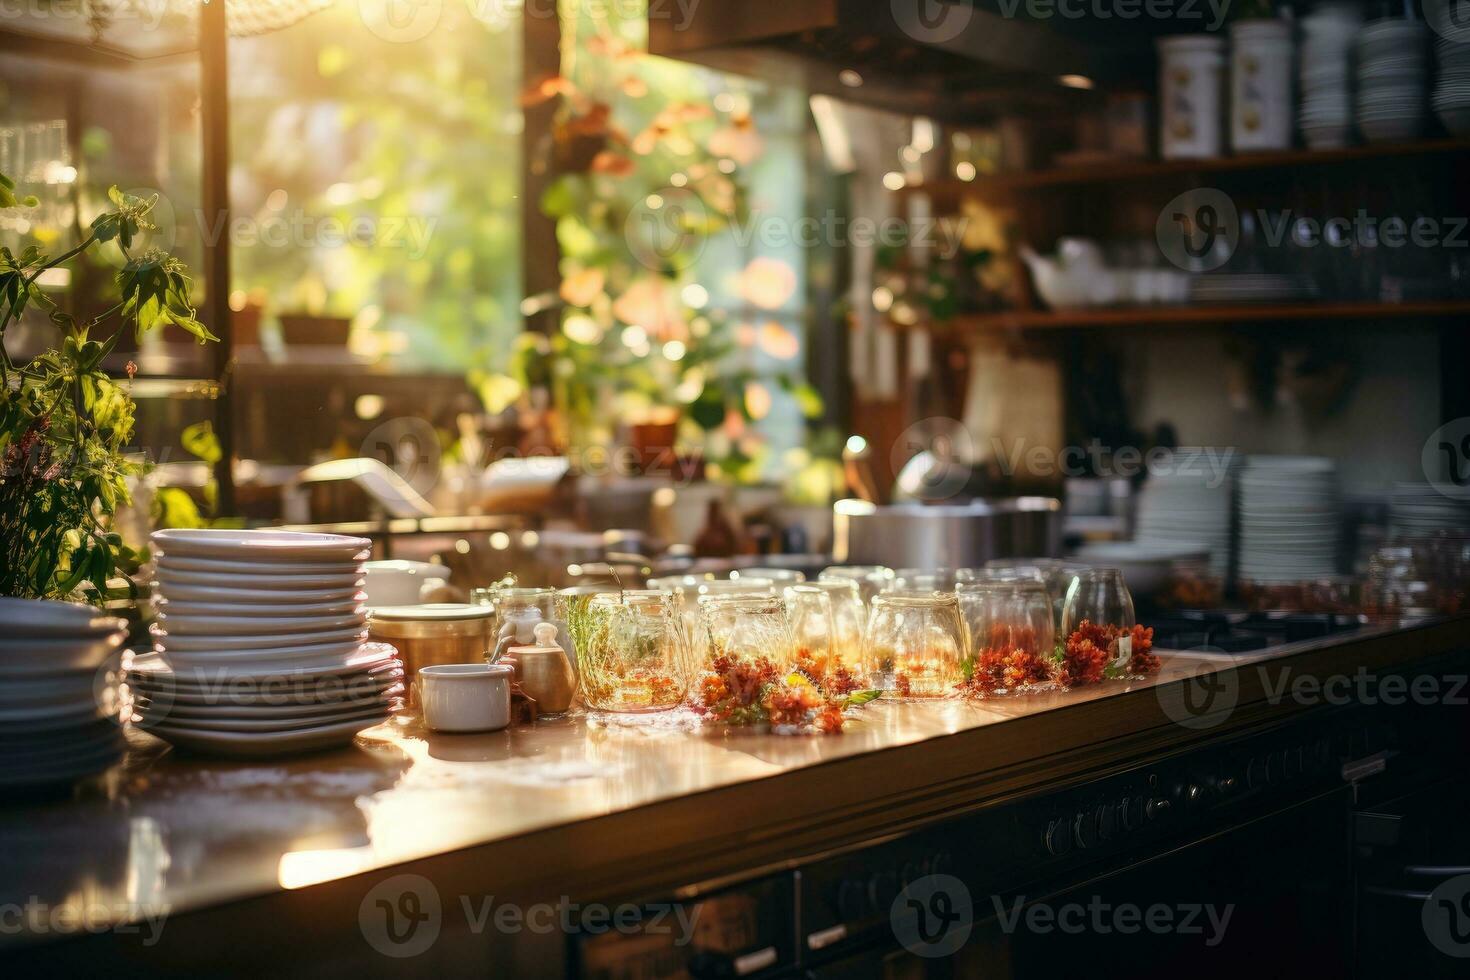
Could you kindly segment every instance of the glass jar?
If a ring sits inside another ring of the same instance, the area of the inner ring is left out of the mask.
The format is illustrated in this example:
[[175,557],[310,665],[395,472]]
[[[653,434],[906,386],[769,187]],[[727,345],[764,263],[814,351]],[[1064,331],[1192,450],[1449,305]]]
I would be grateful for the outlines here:
[[957,570],[952,568],[923,569],[915,568],[907,568],[896,571],[890,587],[884,591],[930,592],[946,592],[954,590],[958,576]]
[[501,587],[493,590],[493,604],[496,626],[496,642],[490,659],[497,662],[511,646],[528,646],[535,644],[535,627],[542,622],[549,622],[557,627],[557,641],[575,662],[575,656],[565,617],[555,589],[544,587]]
[[896,575],[893,570],[884,566],[868,565],[852,565],[848,566],[832,566],[825,569],[819,574],[819,581],[836,581],[849,580],[857,583],[864,603],[871,603],[873,598],[889,586]]
[[574,597],[569,607],[571,632],[574,637],[580,669],[581,696],[588,709],[622,713],[644,713],[670,709],[682,702],[688,693],[693,676],[688,639],[671,593],[658,590],[637,590]]
[[1158,662],[1149,649],[1136,647],[1136,620],[1133,602],[1120,568],[1096,567],[1079,573],[1073,579],[1064,603],[1062,636],[1064,651],[1060,680],[1068,686],[1093,683],[1107,677],[1123,677],[1152,672],[1158,668]]
[[954,593],[889,593],[874,597],[864,640],[864,659],[875,666],[880,678],[878,686],[901,698],[938,698],[956,695],[964,679],[964,668],[968,653],[967,633]]
[[806,582],[806,575],[798,570],[785,568],[769,567],[753,567],[732,571],[730,576],[731,580],[742,581],[753,579],[766,579],[782,587]]
[[1043,584],[1033,578],[1023,577],[962,583],[957,588],[957,595],[969,634],[972,654],[966,688],[978,694],[1008,694],[1048,685],[1053,681],[1055,636],[1052,600]]
[[781,598],[771,595],[706,595],[699,600],[704,660],[707,669],[719,658],[753,661],[763,658],[770,661],[782,676],[792,669],[794,658],[794,642],[785,606]]
[[810,583],[788,587],[784,593],[795,644],[795,659],[798,667],[810,673],[813,679],[835,693],[845,694],[871,684],[872,668],[863,660],[863,635],[868,614],[855,581],[833,581]]

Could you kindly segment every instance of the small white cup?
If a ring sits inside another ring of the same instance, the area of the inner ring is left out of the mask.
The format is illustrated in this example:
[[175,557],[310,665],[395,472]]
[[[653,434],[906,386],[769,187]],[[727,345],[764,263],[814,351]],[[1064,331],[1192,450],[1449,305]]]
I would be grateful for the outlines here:
[[514,669],[509,665],[480,663],[425,666],[418,671],[419,698],[425,725],[433,731],[462,733],[495,731],[507,727],[510,720],[510,692]]

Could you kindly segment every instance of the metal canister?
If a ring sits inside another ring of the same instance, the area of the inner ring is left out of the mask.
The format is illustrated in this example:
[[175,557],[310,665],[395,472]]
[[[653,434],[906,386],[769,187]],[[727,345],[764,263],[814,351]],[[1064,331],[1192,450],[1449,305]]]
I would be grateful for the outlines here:
[[410,682],[410,702],[417,703],[416,681],[418,669],[426,666],[486,662],[494,645],[494,608],[456,603],[377,607],[371,611],[369,625],[371,639],[391,644],[398,649]]

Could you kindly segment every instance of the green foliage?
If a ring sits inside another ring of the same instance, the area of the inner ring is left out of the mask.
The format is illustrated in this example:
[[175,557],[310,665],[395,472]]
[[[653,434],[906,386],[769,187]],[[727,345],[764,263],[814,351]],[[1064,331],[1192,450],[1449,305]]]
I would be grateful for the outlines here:
[[[147,554],[128,547],[111,526],[119,507],[129,503],[128,480],[143,473],[143,465],[126,453],[134,429],[134,407],[125,383],[110,377],[102,364],[128,326],[139,334],[173,322],[205,339],[216,339],[197,321],[189,296],[187,268],[170,256],[154,252],[134,257],[129,250],[140,231],[152,229],[148,216],[157,199],[140,199],[111,189],[113,209],[98,216],[84,241],[54,258],[31,245],[17,254],[0,246],[0,547],[7,559],[0,563],[0,595],[66,599],[81,589],[95,602],[110,597],[110,580],[123,576],[127,595],[135,590],[130,578]],[[121,301],[92,321],[82,324],[47,297],[38,285],[41,275],[108,241],[115,241],[128,262],[115,276]],[[5,332],[30,306],[43,313],[61,334],[58,345],[17,368],[4,347]],[[0,174],[0,206],[29,206],[14,195],[14,182]],[[115,313],[119,320],[105,340],[92,340],[89,335]]]

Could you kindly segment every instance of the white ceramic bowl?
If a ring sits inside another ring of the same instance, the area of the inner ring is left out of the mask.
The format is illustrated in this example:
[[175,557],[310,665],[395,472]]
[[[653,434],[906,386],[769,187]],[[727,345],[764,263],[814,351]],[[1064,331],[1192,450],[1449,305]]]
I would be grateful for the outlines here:
[[457,733],[482,732],[498,730],[507,727],[510,719],[510,690],[513,667],[501,664],[468,663],[427,666],[418,671],[418,692],[425,725],[433,731]]
[[371,607],[413,605],[422,602],[420,597],[425,586],[433,587],[447,581],[451,574],[446,566],[425,562],[402,560],[369,561],[365,566],[365,590],[367,594],[367,604]]

